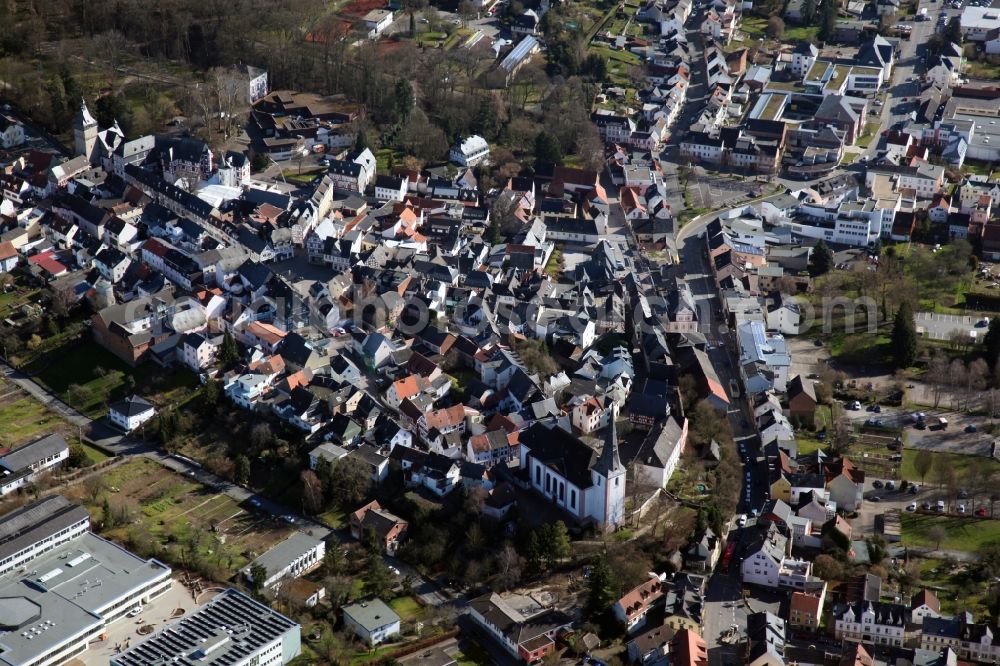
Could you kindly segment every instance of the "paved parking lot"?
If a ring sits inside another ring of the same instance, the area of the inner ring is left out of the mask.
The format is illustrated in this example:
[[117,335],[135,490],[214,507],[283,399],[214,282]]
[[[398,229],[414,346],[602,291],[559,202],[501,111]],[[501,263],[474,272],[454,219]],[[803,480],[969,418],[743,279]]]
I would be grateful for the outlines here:
[[949,340],[954,331],[959,330],[970,334],[975,333],[976,341],[980,341],[987,330],[986,326],[977,326],[982,317],[965,316],[924,312],[916,314],[915,318],[918,334],[922,334],[930,339],[939,340]]
[[[851,521],[855,535],[870,535],[874,533],[876,517],[894,509],[905,512],[908,505],[914,502],[920,507],[924,501],[934,502],[943,495],[942,491],[931,484],[926,484],[920,488],[916,494],[911,494],[908,488],[905,492],[898,490],[898,481],[896,490],[874,489],[873,482],[879,477],[871,477],[866,479],[865,486],[864,501],[857,517]],[[871,496],[877,496],[881,499],[877,502],[870,501]]]
[[[907,429],[907,445],[912,448],[925,449],[940,452],[989,457],[993,437],[982,431],[989,421],[985,417],[971,416],[959,412],[934,412],[934,417],[943,416],[948,420],[948,427],[944,429],[927,429],[919,430],[911,426]],[[965,432],[966,428],[971,425],[976,427],[976,432]],[[929,422],[933,421],[928,413]]]
[[750,198],[750,191],[757,192],[764,184],[755,182],[752,178],[744,181],[735,180],[732,175],[707,173],[702,167],[691,167],[688,183],[688,192],[694,207],[710,208],[714,210],[733,206],[746,199]]

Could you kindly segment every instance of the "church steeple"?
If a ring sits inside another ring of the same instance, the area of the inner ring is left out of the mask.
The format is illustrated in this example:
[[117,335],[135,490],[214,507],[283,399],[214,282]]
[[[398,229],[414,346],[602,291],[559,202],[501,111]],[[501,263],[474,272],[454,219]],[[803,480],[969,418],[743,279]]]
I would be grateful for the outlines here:
[[97,127],[97,122],[90,113],[86,103],[85,99],[81,98],[81,107],[75,119],[74,126],[83,127],[92,126]]
[[625,469],[621,462],[619,453],[617,435],[615,420],[612,419],[603,447],[601,454],[593,469],[602,476],[609,478],[625,472]]
[[89,112],[85,100],[81,98],[81,106],[73,121],[73,127],[75,151],[78,156],[83,155],[93,164],[96,157],[96,149],[98,137],[98,123]]

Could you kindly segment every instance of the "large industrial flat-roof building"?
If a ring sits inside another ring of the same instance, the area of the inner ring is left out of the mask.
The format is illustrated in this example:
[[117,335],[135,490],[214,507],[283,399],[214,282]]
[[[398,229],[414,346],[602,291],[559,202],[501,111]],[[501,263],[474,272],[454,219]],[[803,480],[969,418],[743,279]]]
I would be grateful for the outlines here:
[[166,591],[171,586],[171,569],[156,560],[143,560],[124,549],[90,532],[85,532],[35,557],[19,568],[0,577],[0,666],[54,666],[86,651],[89,643],[105,632],[107,626]]
[[201,608],[182,619],[165,627],[144,641],[113,657],[110,666],[245,666],[268,666],[286,664],[299,655],[301,648],[300,625],[235,589],[227,589]]

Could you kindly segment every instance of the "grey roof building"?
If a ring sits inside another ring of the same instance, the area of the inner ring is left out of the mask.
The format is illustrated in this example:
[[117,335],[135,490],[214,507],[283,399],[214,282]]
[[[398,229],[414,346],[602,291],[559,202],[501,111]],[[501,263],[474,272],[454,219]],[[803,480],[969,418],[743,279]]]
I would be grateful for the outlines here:
[[344,620],[346,625],[357,635],[370,644],[374,645],[399,632],[400,628],[400,617],[384,602],[377,598],[369,601],[356,603],[343,607]]
[[284,578],[295,578],[318,566],[325,554],[325,542],[301,532],[295,532],[283,541],[277,544],[261,555],[243,569],[242,573],[247,579],[252,581],[252,571],[255,566],[262,566],[268,574],[266,578],[261,584],[265,589],[278,583]]
[[90,514],[81,506],[73,503],[61,496],[55,495],[24,506],[0,518],[0,576],[27,563],[49,548],[55,547],[86,532],[90,525]]
[[[110,666],[228,666],[232,664],[258,663],[253,658],[259,657],[259,663],[286,664],[293,660],[301,651],[300,625],[235,589],[227,589],[203,607],[180,620],[160,630],[141,643],[111,658]],[[280,650],[280,661],[274,658]]]

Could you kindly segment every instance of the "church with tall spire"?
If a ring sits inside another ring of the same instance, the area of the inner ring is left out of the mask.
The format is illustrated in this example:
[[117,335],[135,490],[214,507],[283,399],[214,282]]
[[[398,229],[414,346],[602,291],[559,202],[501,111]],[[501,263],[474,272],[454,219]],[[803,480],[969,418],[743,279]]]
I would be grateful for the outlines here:
[[623,524],[626,492],[626,469],[621,461],[615,423],[609,426],[602,446],[597,450],[556,424],[539,421],[520,434],[520,466],[532,489],[559,507],[578,523],[593,523],[603,530],[611,530]]

